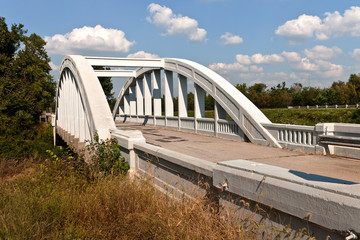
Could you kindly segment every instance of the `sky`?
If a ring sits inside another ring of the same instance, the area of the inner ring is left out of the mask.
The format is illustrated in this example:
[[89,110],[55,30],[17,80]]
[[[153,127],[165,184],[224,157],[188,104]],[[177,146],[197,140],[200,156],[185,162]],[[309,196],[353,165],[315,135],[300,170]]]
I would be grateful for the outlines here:
[[[288,87],[295,83],[300,83],[304,86],[323,87],[330,87],[332,82],[340,80],[346,82],[352,73],[360,73],[360,0],[202,0],[104,0],[100,1],[86,0],[0,0],[0,16],[5,18],[8,25],[22,23],[29,34],[36,33],[47,42],[46,48],[51,59],[54,78],[58,79],[58,70],[64,55],[75,54],[90,56],[135,57],[163,57],[188,59],[208,67],[221,75],[233,84],[245,84],[263,83],[270,87],[285,82]],[[120,87],[114,83],[117,92]]]

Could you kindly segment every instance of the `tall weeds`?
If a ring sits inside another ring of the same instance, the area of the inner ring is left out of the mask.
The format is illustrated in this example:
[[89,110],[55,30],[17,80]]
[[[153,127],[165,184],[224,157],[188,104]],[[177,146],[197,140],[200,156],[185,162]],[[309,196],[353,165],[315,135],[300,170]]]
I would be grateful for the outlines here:
[[140,239],[237,239],[241,236],[247,239],[239,229],[220,218],[210,204],[206,204],[206,200],[191,201],[186,199],[175,201],[155,190],[149,180],[135,180],[128,177],[124,174],[115,175],[111,174],[97,178],[83,170],[80,163],[71,164],[69,158],[63,159],[50,152],[51,156],[48,160],[41,162],[32,162],[24,171],[15,174],[22,176],[2,179],[0,183],[0,239]]

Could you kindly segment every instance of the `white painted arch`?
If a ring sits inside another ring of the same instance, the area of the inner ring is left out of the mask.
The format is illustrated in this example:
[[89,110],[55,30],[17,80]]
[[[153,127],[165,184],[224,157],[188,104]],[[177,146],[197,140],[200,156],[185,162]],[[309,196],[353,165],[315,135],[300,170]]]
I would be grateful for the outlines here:
[[[131,88],[137,83],[137,79],[145,77],[151,78],[150,74],[154,75],[155,72],[158,76],[161,69],[166,73],[176,72],[182,80],[190,79],[195,83],[196,87],[200,89],[199,95],[204,94],[200,91],[204,91],[212,96],[220,107],[227,112],[251,142],[258,144],[281,147],[277,141],[261,124],[271,123],[269,119],[248,99],[229,82],[218,74],[204,66],[189,60],[169,58],[154,59],[122,58],[92,57],[87,57],[76,55],[71,55],[64,58],[60,71],[56,99],[56,125],[81,141],[91,140],[96,131],[101,139],[105,139],[110,137],[109,129],[115,128],[115,124],[114,119],[124,98],[129,94]],[[112,115],[106,100],[104,93],[98,80],[98,77],[129,77],[128,81],[124,85],[119,95]],[[94,66],[110,67],[110,70],[94,70]],[[152,91],[147,90],[147,99],[151,98]],[[143,108],[142,102],[138,107]],[[144,114],[142,109],[139,113]],[[135,70],[129,70],[131,68]]]
[[[125,95],[129,93],[129,87],[135,85],[136,79],[147,73],[152,72],[157,69],[161,69],[168,71],[175,72],[191,80],[212,96],[215,100],[231,117],[234,120],[251,142],[264,145],[268,145],[276,147],[281,147],[277,141],[262,125],[262,123],[272,123],[256,106],[229,82],[221,76],[210,69],[204,66],[189,60],[168,58],[163,59],[151,59],[159,64],[158,65],[154,64],[153,65],[149,64],[145,66],[140,66],[128,80],[124,85],[119,94],[113,113],[113,117],[115,118],[120,104]],[[113,58],[112,66],[116,65],[119,67],[124,66],[125,59],[119,59],[118,66]]]
[[61,130],[63,136],[71,136],[72,141],[83,143],[87,141],[92,141],[95,133],[97,133],[100,139],[105,139],[110,138],[109,128],[115,128],[115,124],[112,118],[111,112],[100,84],[97,76],[92,67],[88,62],[85,57],[77,55],[71,55],[65,57],[62,62],[59,74],[59,79],[57,84],[55,122],[55,127],[59,134]]

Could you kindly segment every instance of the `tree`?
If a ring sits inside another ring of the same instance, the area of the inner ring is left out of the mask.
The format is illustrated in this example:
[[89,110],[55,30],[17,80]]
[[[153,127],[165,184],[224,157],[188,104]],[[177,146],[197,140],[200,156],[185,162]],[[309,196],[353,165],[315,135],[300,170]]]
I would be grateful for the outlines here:
[[10,32],[4,18],[0,18],[0,114],[0,133],[3,135],[14,135],[25,132],[23,131],[29,129],[38,121],[40,113],[53,104],[55,93],[55,83],[50,73],[51,69],[49,65],[50,59],[45,50],[46,42],[39,36],[35,34],[28,36],[24,35],[27,31],[23,30],[23,25],[13,25]]
[[353,85],[350,87],[353,87],[355,90],[357,95],[356,100],[357,103],[360,102],[360,78],[359,74],[351,74],[349,78],[348,83],[349,85]]
[[249,87],[248,90],[248,97],[257,107],[261,108],[265,108],[270,106],[270,97],[268,93],[267,91],[266,93],[266,85],[262,83],[255,83],[254,85]]
[[284,81],[281,85],[279,84],[278,83],[277,87],[272,87],[270,90],[269,94],[271,98],[270,101],[270,107],[280,108],[282,107],[286,107],[292,104],[292,97],[290,93],[288,88],[286,88],[286,84]]
[[[116,98],[114,96],[113,88],[113,84],[111,80],[111,77],[98,77],[99,81],[101,85],[107,100],[110,108],[112,110],[116,102]],[[94,70],[110,70],[110,68],[106,68],[99,66],[94,66]]]

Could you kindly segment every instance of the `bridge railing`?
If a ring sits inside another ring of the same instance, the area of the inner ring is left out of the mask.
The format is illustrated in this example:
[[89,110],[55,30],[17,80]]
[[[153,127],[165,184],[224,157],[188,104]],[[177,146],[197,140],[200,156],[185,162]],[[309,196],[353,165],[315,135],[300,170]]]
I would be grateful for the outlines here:
[[222,137],[228,137],[237,139],[242,140],[246,140],[246,138],[238,126],[235,122],[231,120],[206,118],[182,117],[175,116],[171,117],[159,116],[129,115],[117,115],[115,120],[118,122],[136,123],[144,125],[156,126],[193,132]]
[[[328,123],[320,123],[315,126],[293,125],[287,124],[263,123],[262,125],[278,142],[284,149],[299,150],[303,152],[322,154],[332,154],[345,157],[360,158],[360,145],[356,143],[360,141],[360,124]],[[134,115],[116,115],[116,121],[120,122],[135,123],[145,125],[162,127],[222,137],[232,138],[247,141],[246,137],[236,123],[232,120],[205,118],[184,117],[172,116],[174,117],[156,116]],[[329,141],[332,137],[334,141]],[[327,141],[320,139],[325,139],[326,136]]]
[[[345,157],[360,158],[360,145],[356,143],[360,142],[360,124],[332,123],[320,123],[315,126],[292,125],[286,124],[276,124],[273,123],[269,124],[262,124],[284,148],[297,150],[301,150],[305,152],[324,154],[332,154]],[[322,141],[322,139],[327,139],[327,141]],[[351,145],[352,142],[355,143]]]
[[[300,176],[287,169],[240,159],[215,163],[152,145],[146,142],[140,131],[134,130],[128,130],[110,129],[111,137],[117,139],[118,143],[121,148],[122,154],[130,164],[131,173],[142,176],[150,176],[154,184],[160,191],[176,198],[212,196],[222,209],[250,213],[245,207],[244,198],[249,206],[254,206],[252,215],[253,219],[258,219],[270,229],[281,230],[286,226],[289,231],[285,234],[295,234],[305,227],[317,238],[321,239],[329,235],[334,239],[345,239],[340,237],[349,229],[360,232],[359,222],[360,218],[360,184],[347,181],[333,179],[321,181],[315,181]],[[261,211],[256,211],[255,205],[261,204]],[[307,216],[311,213],[311,218]]]

